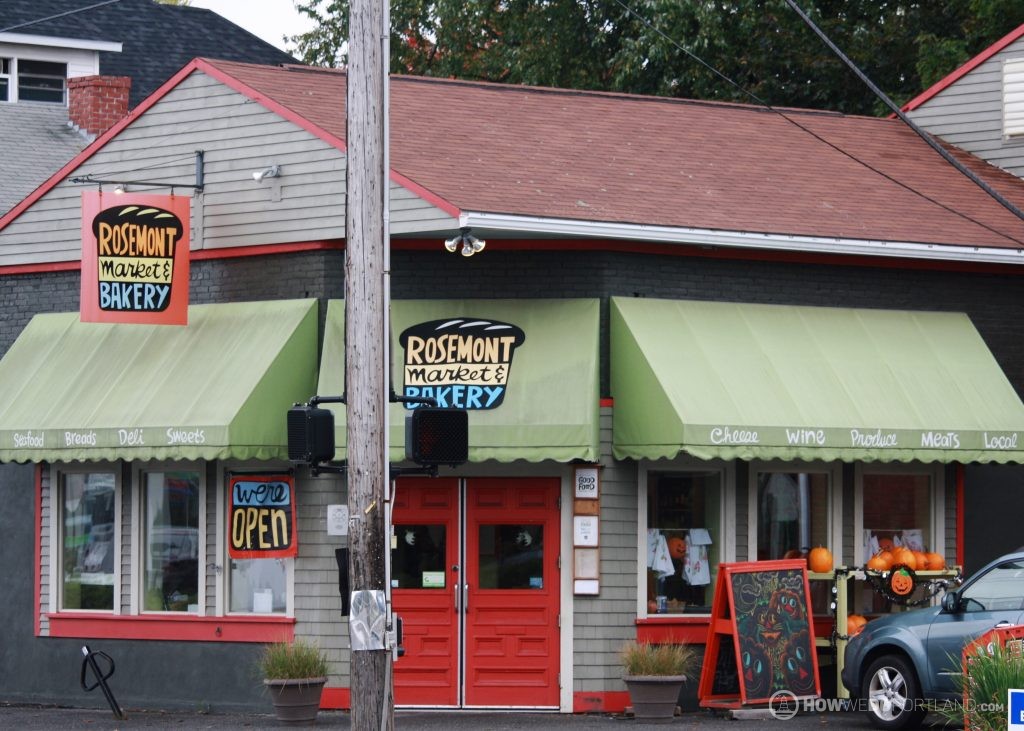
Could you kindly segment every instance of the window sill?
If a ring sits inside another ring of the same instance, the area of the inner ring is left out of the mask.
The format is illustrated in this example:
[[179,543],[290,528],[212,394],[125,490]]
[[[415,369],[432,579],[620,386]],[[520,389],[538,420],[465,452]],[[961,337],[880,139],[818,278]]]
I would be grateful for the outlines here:
[[114,615],[61,612],[47,615],[51,637],[72,638],[102,638],[111,639],[265,643],[278,640],[291,641],[294,637],[295,618],[280,616],[259,617],[253,616],[211,617],[188,615],[179,617],[163,615]]

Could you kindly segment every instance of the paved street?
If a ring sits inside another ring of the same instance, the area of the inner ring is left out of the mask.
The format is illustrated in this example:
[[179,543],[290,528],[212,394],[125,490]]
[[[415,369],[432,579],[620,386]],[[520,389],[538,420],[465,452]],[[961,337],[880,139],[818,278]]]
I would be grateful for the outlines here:
[[[408,730],[443,731],[513,731],[521,729],[536,731],[553,731],[571,727],[575,729],[618,729],[625,731],[671,727],[682,729],[756,731],[767,726],[783,731],[826,728],[843,729],[870,729],[870,723],[862,713],[802,713],[791,719],[783,721],[761,716],[738,720],[705,712],[683,714],[667,724],[644,723],[622,715],[575,715],[520,713],[429,712],[397,711],[395,728]],[[172,729],[233,731],[284,728],[272,714],[215,714],[173,713],[127,710],[128,720],[116,720],[108,709],[73,709],[42,706],[0,704],[0,728],[39,731],[66,731],[70,729],[89,729],[97,731],[123,731],[131,729]],[[315,727],[343,729],[350,728],[349,714],[335,711],[321,711]],[[929,717],[936,729],[943,726],[942,719]]]

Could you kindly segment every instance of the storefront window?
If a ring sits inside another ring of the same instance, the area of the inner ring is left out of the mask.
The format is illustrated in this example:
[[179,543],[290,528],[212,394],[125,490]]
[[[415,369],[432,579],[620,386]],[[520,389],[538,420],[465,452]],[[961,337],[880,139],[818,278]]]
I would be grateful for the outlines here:
[[[917,551],[942,551],[942,546],[933,546],[933,479],[929,473],[894,472],[866,473],[862,475],[862,534],[858,537],[864,561],[880,551],[904,547]],[[855,594],[855,611],[869,615],[893,611],[893,605],[882,595],[867,585],[860,585]]]
[[199,612],[199,542],[200,480],[199,473],[194,471],[143,472],[144,548],[145,564],[143,577],[145,590],[144,609],[148,611]]
[[720,523],[721,475],[717,472],[649,472],[647,479],[647,515],[646,590],[649,614],[709,613],[713,580],[719,560],[720,538],[717,534]]
[[761,472],[757,476],[757,560],[771,560],[804,557],[811,548],[817,546],[829,546],[828,533],[828,508],[829,476],[823,473]]
[[865,559],[883,549],[905,546],[917,551],[941,550],[941,547],[933,547],[931,540],[931,492],[929,475],[921,474],[864,474],[863,479],[863,499],[864,553]]
[[66,610],[113,610],[115,578],[115,500],[116,480],[113,472],[92,472],[88,473],[66,473],[61,475],[60,504],[62,515],[62,580],[61,607]]
[[230,612],[275,613],[283,613],[286,609],[286,559],[230,559]]

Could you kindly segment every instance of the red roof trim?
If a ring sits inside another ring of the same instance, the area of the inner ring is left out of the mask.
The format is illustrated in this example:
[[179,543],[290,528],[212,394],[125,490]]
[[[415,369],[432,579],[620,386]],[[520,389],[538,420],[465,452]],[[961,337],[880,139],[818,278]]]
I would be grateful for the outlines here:
[[936,83],[903,106],[901,110],[905,112],[914,110],[973,70],[1012,43],[1024,36],[1024,24],[1018,27]]
[[[238,92],[246,96],[342,151],[346,151],[346,143],[341,139],[259,91],[234,77],[227,71],[222,70],[206,59],[195,59],[199,69]],[[461,212],[456,206],[392,169],[388,173],[391,180],[413,192],[428,202],[454,217],[458,217]]]
[[28,208],[67,177],[79,166],[99,151],[115,136],[155,104],[183,79],[197,68],[197,59],[193,59],[123,118],[87,147],[6,214],[0,217],[0,230],[2,230]]

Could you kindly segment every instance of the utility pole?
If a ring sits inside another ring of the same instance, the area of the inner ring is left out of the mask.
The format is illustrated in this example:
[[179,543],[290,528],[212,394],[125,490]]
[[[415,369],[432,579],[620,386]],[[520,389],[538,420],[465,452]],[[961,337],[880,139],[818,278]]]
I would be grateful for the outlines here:
[[[389,484],[387,430],[388,386],[388,222],[387,89],[389,24],[387,0],[351,0],[346,109],[347,179],[345,283],[346,330],[345,365],[348,478],[349,532],[349,573],[352,590],[386,594],[386,563],[390,542],[385,500]],[[383,646],[366,649],[353,648],[350,661],[351,727],[356,731],[378,731],[394,729],[391,650]]]

